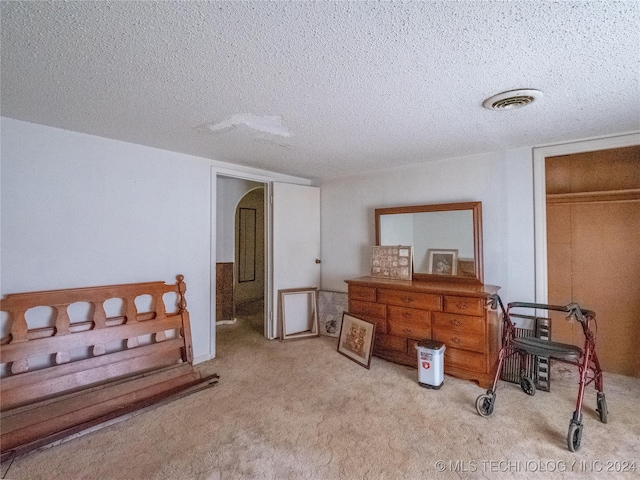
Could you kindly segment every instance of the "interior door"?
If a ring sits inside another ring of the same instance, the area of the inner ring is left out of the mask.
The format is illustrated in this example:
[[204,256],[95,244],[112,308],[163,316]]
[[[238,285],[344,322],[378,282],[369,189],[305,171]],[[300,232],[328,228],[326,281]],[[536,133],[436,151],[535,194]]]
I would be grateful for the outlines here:
[[315,287],[320,288],[320,189],[316,187],[273,182],[272,186],[273,266],[272,299],[270,317],[269,338],[277,338],[281,332],[278,323],[278,291],[284,289]]

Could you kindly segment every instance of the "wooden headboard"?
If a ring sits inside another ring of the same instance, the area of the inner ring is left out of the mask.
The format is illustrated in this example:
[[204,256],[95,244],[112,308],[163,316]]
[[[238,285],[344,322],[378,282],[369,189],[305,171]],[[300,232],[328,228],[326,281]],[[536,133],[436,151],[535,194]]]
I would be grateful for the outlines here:
[[[2,299],[0,309],[9,313],[9,336],[2,339],[0,350],[0,362],[7,365],[0,395],[0,410],[5,410],[77,389],[181,362],[192,362],[193,358],[189,316],[186,306],[184,276],[178,275],[176,284],[155,282],[11,294]],[[43,306],[52,307],[54,313],[53,326],[30,328],[26,319],[29,309]],[[90,303],[91,319],[71,323],[68,306],[78,302]],[[122,315],[107,317],[103,303],[112,299],[121,299]],[[149,295],[153,310],[142,313],[136,308],[136,298]],[[167,312],[163,296],[173,291],[177,300],[175,312]],[[52,365],[37,369],[32,369],[32,362],[52,357]],[[76,351],[81,353],[84,348],[87,354],[75,359]],[[145,336],[149,337],[144,344]]]
[[[115,419],[162,402],[176,399],[217,384],[218,374],[203,377],[194,367],[189,315],[186,306],[184,276],[178,275],[176,284],[154,282],[13,294],[7,295],[0,303],[0,309],[8,314],[4,320],[7,334],[0,342],[0,360],[2,364],[2,387],[0,391],[0,413],[2,420],[0,447],[2,461],[90,428],[95,428]],[[85,312],[78,319],[77,310]],[[149,306],[141,312],[143,303]]]

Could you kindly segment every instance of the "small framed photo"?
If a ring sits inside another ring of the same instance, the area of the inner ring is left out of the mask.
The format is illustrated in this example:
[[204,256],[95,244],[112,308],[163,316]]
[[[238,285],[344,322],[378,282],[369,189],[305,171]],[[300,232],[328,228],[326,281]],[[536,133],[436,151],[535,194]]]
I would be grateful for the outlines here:
[[458,249],[427,249],[428,261],[428,273],[439,275],[456,275],[457,273],[458,261],[457,263]]
[[361,319],[344,312],[343,316],[338,345],[338,352],[342,354],[369,370],[371,360],[375,330],[375,324]]
[[475,277],[475,264],[474,259],[462,258],[458,258],[458,264],[457,275],[460,276]]

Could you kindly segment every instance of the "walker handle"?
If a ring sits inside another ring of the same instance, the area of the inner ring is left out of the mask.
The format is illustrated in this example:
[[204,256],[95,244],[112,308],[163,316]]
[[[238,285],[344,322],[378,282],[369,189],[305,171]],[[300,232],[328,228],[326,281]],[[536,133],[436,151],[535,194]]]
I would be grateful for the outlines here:
[[576,303],[571,303],[565,306],[552,305],[533,303],[514,302],[508,304],[508,309],[520,307],[525,308],[543,309],[563,312],[568,313],[567,319],[573,318],[582,323],[586,322],[588,317],[595,318],[595,312],[588,310],[579,308],[581,307]]

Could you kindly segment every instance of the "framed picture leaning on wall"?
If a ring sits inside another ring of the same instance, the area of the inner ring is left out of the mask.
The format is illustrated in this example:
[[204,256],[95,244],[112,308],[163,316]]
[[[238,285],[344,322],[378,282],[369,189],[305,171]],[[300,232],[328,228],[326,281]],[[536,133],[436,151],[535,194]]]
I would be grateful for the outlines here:
[[344,355],[359,364],[369,369],[371,360],[375,330],[375,324],[353,316],[345,312],[343,316],[338,345],[338,352]]

